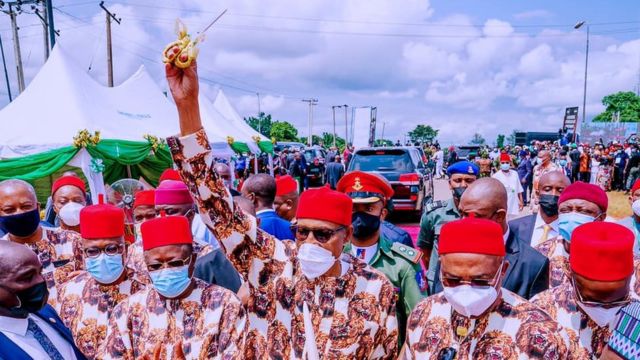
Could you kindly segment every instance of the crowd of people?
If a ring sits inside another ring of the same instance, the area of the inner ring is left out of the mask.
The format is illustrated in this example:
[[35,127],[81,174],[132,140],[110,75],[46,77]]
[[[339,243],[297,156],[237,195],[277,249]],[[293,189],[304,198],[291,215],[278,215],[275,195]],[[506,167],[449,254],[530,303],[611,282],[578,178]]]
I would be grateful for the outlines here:
[[[0,359],[455,359],[637,359],[640,352],[640,295],[638,249],[640,214],[640,183],[629,159],[622,167],[621,181],[630,176],[630,205],[635,215],[619,224],[606,221],[609,200],[602,186],[573,178],[556,161],[571,154],[551,143],[536,143],[530,148],[506,148],[480,157],[491,161],[488,171],[480,161],[452,161],[441,169],[449,184],[452,199],[430,203],[423,213],[416,247],[406,233],[386,221],[393,189],[385,177],[361,171],[348,172],[329,185],[305,191],[295,165],[299,156],[294,153],[293,171],[277,177],[255,173],[235,187],[229,165],[217,162],[198,114],[198,83],[195,64],[183,70],[167,64],[167,78],[179,113],[180,135],[166,139],[175,165],[161,174],[157,188],[136,192],[133,207],[134,224],[125,224],[125,212],[100,195],[94,205],[89,205],[84,181],[72,172],[57,179],[52,186],[50,205],[54,220],[45,226],[34,187],[17,178],[0,182],[0,225],[6,233],[0,242]],[[533,214],[515,219],[511,207],[523,208],[525,183],[516,169],[529,161]],[[615,167],[620,154],[583,145],[577,151],[600,159],[612,156]]]

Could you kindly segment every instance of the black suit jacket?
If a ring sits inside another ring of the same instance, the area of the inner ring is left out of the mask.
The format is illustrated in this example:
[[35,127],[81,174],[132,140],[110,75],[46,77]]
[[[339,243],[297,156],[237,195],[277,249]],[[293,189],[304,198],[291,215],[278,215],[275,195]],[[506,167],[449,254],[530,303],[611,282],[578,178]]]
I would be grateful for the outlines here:
[[210,284],[214,284],[230,290],[236,294],[241,285],[240,275],[233,266],[221,249],[217,249],[196,260],[194,276]]
[[537,214],[534,214],[526,216],[510,221],[509,223],[509,227],[515,234],[517,239],[523,241],[530,246],[532,240]]
[[[549,262],[547,258],[533,248],[524,240],[518,240],[516,233],[511,228],[506,245],[506,253],[505,260],[509,262],[509,266],[503,280],[502,287],[507,289],[521,296],[526,299],[530,299],[535,295],[547,289],[549,284]],[[442,291],[442,286],[440,278],[440,265],[438,262],[434,281],[431,290],[431,295]]]

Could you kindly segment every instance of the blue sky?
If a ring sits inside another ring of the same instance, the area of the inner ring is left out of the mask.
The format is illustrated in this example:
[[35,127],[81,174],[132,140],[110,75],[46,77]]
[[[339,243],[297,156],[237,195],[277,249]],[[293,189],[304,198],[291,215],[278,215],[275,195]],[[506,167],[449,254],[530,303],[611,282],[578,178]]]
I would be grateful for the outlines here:
[[[640,67],[640,5],[634,0],[617,1],[415,0],[278,1],[274,0],[215,1],[195,0],[168,1],[133,0],[129,1],[107,1],[106,5],[122,19],[122,25],[114,25],[114,55],[116,84],[126,79],[143,63],[165,89],[160,54],[165,44],[173,39],[173,20],[179,16],[194,30],[201,28],[225,7],[230,11],[214,28],[201,48],[199,61],[204,93],[212,98],[221,87],[244,116],[257,113],[257,91],[261,94],[261,107],[278,119],[294,123],[303,137],[307,134],[307,107],[302,98],[317,97],[315,133],[331,130],[331,105],[377,105],[379,124],[385,122],[385,137],[400,139],[417,124],[429,124],[440,130],[440,141],[445,144],[467,142],[476,131],[492,142],[499,133],[509,134],[512,130],[553,131],[560,127],[565,106],[581,105],[584,64],[585,31],[572,29],[572,25],[583,18],[592,24],[587,110],[589,118],[601,111],[600,98],[611,92],[636,89]],[[99,81],[105,83],[104,15],[94,0],[54,0],[56,27],[61,30],[60,44],[72,53],[79,66]],[[43,63],[41,30],[34,14],[23,13],[19,17],[22,50],[27,81],[33,78]],[[9,19],[5,14],[0,19],[0,31],[4,44],[13,92],[17,92]],[[6,85],[3,78],[0,87],[0,104],[7,104]]]

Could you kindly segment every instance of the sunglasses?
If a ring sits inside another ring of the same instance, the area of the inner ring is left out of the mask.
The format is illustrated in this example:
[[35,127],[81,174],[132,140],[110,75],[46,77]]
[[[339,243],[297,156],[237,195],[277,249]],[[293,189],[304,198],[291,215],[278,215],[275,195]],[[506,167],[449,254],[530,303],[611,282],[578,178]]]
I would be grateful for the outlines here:
[[575,278],[572,277],[571,280],[574,291],[578,301],[584,305],[590,307],[612,308],[620,306],[624,306],[632,302],[628,294],[625,298],[621,300],[618,300],[610,302],[606,302],[588,301],[583,298],[575,282]]
[[321,243],[326,243],[339,231],[346,229],[343,225],[335,229],[312,229],[295,225],[290,227],[291,231],[295,234],[296,240],[301,241],[305,241],[308,237],[310,233],[313,233],[314,239]]
[[109,256],[113,256],[118,254],[122,254],[124,249],[124,245],[119,245],[111,244],[103,248],[93,247],[88,248],[84,249],[84,253],[85,257],[90,258],[94,258],[99,257],[102,252]]
[[447,287],[455,287],[466,284],[475,287],[492,287],[496,285],[497,279],[502,271],[504,262],[498,270],[494,277],[490,279],[472,279],[468,281],[455,277],[445,277],[441,272],[441,280],[443,285]]
[[147,267],[148,271],[156,271],[165,268],[173,268],[185,266],[190,264],[192,257],[192,256],[187,257],[189,258],[183,259],[173,260],[166,262],[162,262],[147,264]]

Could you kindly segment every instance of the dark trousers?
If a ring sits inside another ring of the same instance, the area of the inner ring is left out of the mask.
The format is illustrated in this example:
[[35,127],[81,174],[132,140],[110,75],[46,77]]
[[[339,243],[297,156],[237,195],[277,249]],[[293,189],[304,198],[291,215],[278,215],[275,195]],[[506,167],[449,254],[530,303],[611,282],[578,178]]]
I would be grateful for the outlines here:
[[573,183],[579,180],[579,167],[577,167],[573,166],[571,170],[571,182]]
[[612,190],[623,190],[624,186],[623,184],[624,178],[624,173],[623,175],[624,170],[623,168],[615,167],[614,168],[614,174],[612,186]]
[[580,172],[579,177],[581,182],[589,183],[590,181],[591,173],[589,172]]

